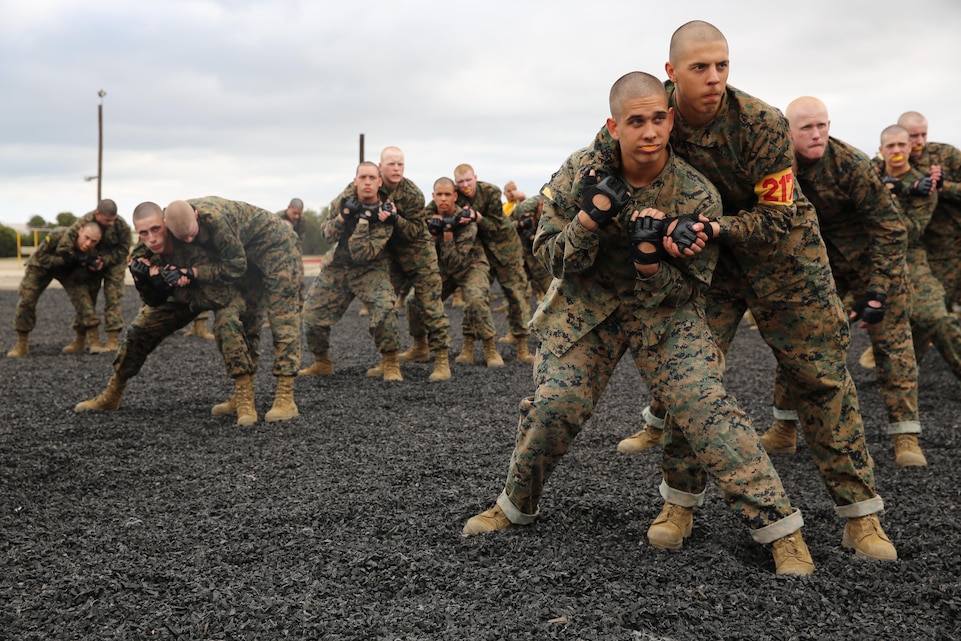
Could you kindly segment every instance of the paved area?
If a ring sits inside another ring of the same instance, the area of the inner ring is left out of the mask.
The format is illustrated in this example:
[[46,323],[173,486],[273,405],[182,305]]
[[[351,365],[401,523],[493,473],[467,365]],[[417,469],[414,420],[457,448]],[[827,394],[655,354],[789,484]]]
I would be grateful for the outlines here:
[[[0,290],[17,290],[24,274],[26,260],[25,256],[21,262],[15,258],[0,258]],[[305,276],[309,277],[316,276],[319,272],[322,258],[319,256],[304,256],[304,262]],[[128,271],[127,276],[127,284],[133,285],[132,278]],[[60,287],[59,282],[55,281],[51,283],[50,287]]]

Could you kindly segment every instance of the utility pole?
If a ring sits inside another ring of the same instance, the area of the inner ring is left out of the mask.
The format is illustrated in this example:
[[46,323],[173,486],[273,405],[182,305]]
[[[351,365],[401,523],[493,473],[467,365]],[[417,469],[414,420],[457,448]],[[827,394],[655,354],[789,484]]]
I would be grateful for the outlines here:
[[359,136],[359,163],[363,163],[365,159],[364,144],[364,135],[362,132]]
[[96,205],[98,208],[101,200],[102,170],[103,140],[103,99],[107,92],[102,89],[97,92],[100,99],[98,107],[98,161],[97,184],[97,201]]

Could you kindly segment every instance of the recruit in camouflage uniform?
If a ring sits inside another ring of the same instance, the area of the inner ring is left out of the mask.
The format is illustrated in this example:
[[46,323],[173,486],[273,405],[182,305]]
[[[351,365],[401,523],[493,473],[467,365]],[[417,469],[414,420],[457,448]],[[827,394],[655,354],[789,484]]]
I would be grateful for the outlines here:
[[[457,184],[458,193],[457,205],[477,212],[481,217],[478,222],[478,235],[485,248],[491,268],[491,280],[497,278],[508,305],[507,316],[509,331],[518,349],[517,358],[523,362],[534,362],[528,346],[530,306],[527,296],[527,281],[523,263],[523,251],[513,222],[504,215],[500,189],[492,184],[476,180],[474,170],[468,165],[460,165],[455,170],[455,183],[468,177],[473,184],[473,194],[466,195],[462,184]],[[436,207],[432,201],[427,206],[428,217],[436,213]]]
[[[651,207],[669,216],[691,216],[695,222],[721,216],[721,199],[709,182],[666,147],[671,121],[658,79],[634,72],[617,82],[638,76],[649,79],[642,89],[648,98],[641,106],[625,97],[618,125],[635,120],[658,123],[644,140],[661,154],[661,166],[648,170],[641,187],[629,187],[622,200],[606,210],[622,212],[612,218],[595,216],[601,205],[592,197],[592,183],[614,180],[623,189],[619,146],[615,145],[603,159],[586,148],[572,155],[541,191],[546,201],[534,245],[534,252],[555,278],[530,323],[540,343],[534,366],[535,395],[524,399],[506,485],[494,508],[469,520],[463,533],[474,534],[531,522],[536,516],[544,484],[591,415],[622,355],[629,349],[651,394],[669,403],[679,429],[671,452],[686,450],[687,457],[666,459],[661,494],[690,507],[702,501],[703,494],[688,493],[706,474],[715,481],[725,500],[758,542],[803,546],[801,513],[793,510],[777,475],[749,420],[723,386],[723,358],[705,323],[703,299],[719,251],[711,243],[691,259],[655,258],[640,266],[625,229],[633,211],[645,218]],[[805,546],[803,554],[794,552],[778,572],[806,574],[814,570]],[[680,542],[660,541],[653,525],[647,536],[655,547],[680,547]],[[636,153],[625,155],[625,172],[629,160],[636,167]],[[621,143],[634,147],[635,141],[629,137]],[[586,227],[584,215],[597,223]],[[792,561],[806,558],[801,567]]]
[[[803,149],[797,143],[806,144],[810,136],[798,128],[805,125],[808,130],[829,122],[826,107],[814,98],[801,98],[789,105],[787,114],[795,144],[798,183],[815,208],[839,295],[843,298],[851,291],[863,309],[869,298],[879,301],[881,320],[865,327],[877,356],[877,384],[888,415],[887,434],[892,435],[896,460],[901,467],[927,464],[916,439],[921,429],[918,406],[917,365],[911,336],[910,303],[905,256],[907,249],[907,234],[898,206],[889,191],[879,178],[868,156],[849,144],[821,132],[815,142],[822,146],[814,150]],[[778,368],[774,397],[775,424],[760,438],[769,453],[793,453],[796,448],[797,417],[788,389]],[[860,308],[858,316],[873,319],[875,315]],[[820,158],[809,160],[803,155],[822,152]]]
[[[36,309],[39,298],[53,280],[60,282],[75,310],[77,331],[84,336],[98,333],[99,320],[96,313],[94,296],[102,262],[99,258],[97,245],[100,239],[99,225],[88,223],[83,225],[74,237],[74,242],[68,245],[61,242],[70,235],[67,227],[57,227],[47,235],[27,261],[24,276],[19,286],[18,301],[14,315],[13,326],[18,335],[18,344],[6,354],[11,358],[26,356],[29,352],[29,334],[36,327]],[[64,348],[63,353],[74,353],[81,350],[72,349],[72,343]]]
[[524,250],[524,262],[525,272],[532,291],[539,301],[546,292],[553,278],[543,265],[533,256],[533,241],[541,214],[543,199],[539,194],[516,204],[512,209],[510,216],[514,222]]
[[[441,293],[442,286],[436,250],[426,227],[425,197],[422,191],[409,179],[403,176],[394,188],[384,184],[377,190],[381,202],[391,202],[397,215],[393,220],[394,231],[387,242],[391,282],[398,297],[411,289],[417,306],[423,313],[416,328],[410,325],[409,332],[414,340],[410,349],[399,354],[399,361],[427,362],[434,353],[435,365],[431,380],[446,380],[450,378],[448,358],[450,322],[445,310]],[[339,198],[356,197],[356,187],[350,183]],[[376,375],[379,370],[375,366],[370,375]],[[393,148],[387,148],[381,158],[386,158],[386,153]]]
[[289,224],[297,237],[297,249],[303,255],[303,249],[304,237],[306,233],[306,222],[303,216],[304,205],[302,200],[298,198],[293,198],[285,210],[277,212],[278,216]]
[[[672,37],[667,87],[676,118],[671,140],[674,150],[713,183],[723,199],[724,216],[714,225],[721,248],[716,273],[707,296],[707,319],[717,345],[727,353],[744,313],[750,308],[763,339],[772,350],[792,394],[809,451],[834,502],[836,515],[846,520],[841,546],[854,549],[857,555],[881,561],[896,560],[897,554],[876,516],[885,506],[876,492],[873,465],[867,448],[855,384],[845,364],[851,338],[848,317],[837,291],[814,208],[797,187],[793,176],[794,153],[786,120],[777,109],[727,84],[730,54],[725,37],[715,27],[702,21],[693,21],[680,27]],[[686,451],[675,451],[672,420],[668,415],[663,437],[666,459],[684,462]],[[609,134],[603,129],[594,146],[599,151],[612,148]],[[685,489],[694,496],[704,491],[704,477]],[[665,408],[657,407],[654,415],[664,417]],[[653,395],[654,407],[661,402]]]
[[[219,262],[195,270],[194,280],[219,282],[238,286],[248,271],[256,270],[264,286],[257,290],[245,289],[245,304],[257,309],[265,309],[273,341],[273,375],[278,379],[273,405],[264,417],[267,422],[293,419],[299,414],[294,397],[294,382],[300,362],[302,293],[304,280],[302,258],[296,247],[297,238],[292,229],[272,212],[243,202],[210,196],[186,201],[174,201],[166,208],[164,217],[171,233],[180,240],[198,244],[219,256]],[[248,390],[245,382],[242,389],[235,390],[246,400]]]
[[[899,117],[898,124],[908,130],[911,142],[910,164],[923,174],[928,174],[933,166],[940,167],[941,179],[937,189],[937,205],[929,223],[922,236],[922,242],[926,250],[928,263],[933,274],[942,284],[946,293],[948,310],[956,303],[961,303],[961,226],[961,150],[949,144],[927,141],[928,124],[925,118],[917,112],[909,112]],[[924,337],[915,337],[924,343]]]
[[[403,381],[398,358],[399,341],[395,291],[390,280],[390,261],[386,248],[388,240],[395,231],[395,223],[388,221],[390,214],[397,215],[377,197],[377,188],[381,182],[379,169],[374,163],[366,162],[359,165],[357,179],[366,185],[358,190],[361,195],[370,194],[362,200],[374,210],[369,212],[370,218],[365,217],[361,202],[353,198],[335,200],[330,206],[330,217],[321,226],[324,239],[335,246],[308,292],[304,307],[303,322],[308,347],[316,362],[300,372],[300,376],[320,376],[333,374],[333,368],[330,357],[330,328],[340,320],[354,298],[359,298],[367,307],[370,313],[369,329],[376,347],[382,358],[380,375],[387,381]],[[385,214],[385,221],[378,217]]]
[[[489,303],[490,285],[490,270],[486,254],[481,243],[477,238],[477,223],[467,216],[465,210],[455,204],[456,188],[451,179],[439,179],[434,185],[434,199],[442,192],[448,199],[431,219],[429,228],[434,235],[442,284],[441,301],[445,299],[460,287],[464,300],[462,331],[464,347],[455,362],[469,364],[474,362],[474,339],[480,339],[484,345],[485,361],[488,367],[497,367],[505,365],[494,344],[495,328]],[[407,299],[407,311],[411,330],[414,335],[423,330],[423,311],[418,300],[412,297]]]
[[[130,266],[135,286],[144,304],[127,330],[113,363],[115,372],[104,393],[94,399],[77,404],[76,411],[117,410],[127,381],[138,374],[149,354],[167,337],[188,324],[201,312],[214,311],[217,343],[224,359],[227,373],[239,387],[249,382],[256,371],[259,334],[263,311],[262,307],[246,306],[243,296],[246,289],[257,291],[263,287],[257,271],[248,272],[239,284],[227,284],[223,281],[195,279],[183,286],[175,284],[179,276],[170,280],[164,278],[165,272],[187,265],[196,271],[219,263],[219,255],[204,246],[177,241],[163,226],[162,210],[154,203],[144,203],[142,211],[157,214],[143,218],[149,222],[155,220],[160,234],[166,238],[155,253],[142,242],[131,251]],[[237,414],[239,425],[249,425],[257,421],[251,385],[246,386],[251,388],[248,400],[232,398],[230,402],[215,406],[211,413],[216,416]],[[149,274],[138,268],[141,264],[148,265]],[[138,215],[135,211],[135,223],[138,227]]]
[[[104,299],[104,330],[106,334],[106,343],[101,347],[98,331],[97,336],[91,336],[90,352],[113,351],[118,348],[118,337],[124,326],[121,300],[125,289],[125,278],[129,253],[131,248],[131,229],[124,219],[117,215],[117,207],[113,200],[105,199],[98,204],[98,209],[86,214],[73,224],[61,242],[66,249],[74,245],[81,226],[91,222],[97,223],[101,227],[102,237],[97,249],[104,265],[101,275]],[[75,320],[74,328],[77,332],[78,352],[83,350],[86,336]],[[101,284],[101,281],[97,279],[93,293],[94,303]]]
[[[920,344],[921,337],[932,342],[956,377],[961,381],[961,320],[947,309],[944,288],[929,266],[927,252],[922,240],[924,233],[933,224],[933,214],[937,205],[938,194],[930,189],[931,179],[914,167],[898,171],[896,178],[891,178],[892,169],[887,166],[884,181],[893,183],[905,223],[908,227],[908,248],[907,253],[908,275],[911,285],[911,325],[916,354],[923,355],[927,343]],[[901,130],[882,135],[882,154],[889,155],[893,153],[885,150],[885,139],[899,139],[904,148],[893,152],[903,156],[907,153],[907,131]]]

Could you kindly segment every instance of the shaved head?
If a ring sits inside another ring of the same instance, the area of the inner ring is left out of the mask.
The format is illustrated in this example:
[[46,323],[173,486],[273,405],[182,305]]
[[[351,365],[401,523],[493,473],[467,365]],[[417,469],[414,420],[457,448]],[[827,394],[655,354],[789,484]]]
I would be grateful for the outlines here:
[[726,39],[719,29],[704,21],[696,20],[684,24],[675,31],[670,41],[669,60],[673,65],[678,65],[681,57],[688,46],[695,43],[700,44],[722,42],[727,45]]
[[920,113],[916,111],[909,111],[902,114],[898,119],[897,124],[903,127],[907,127],[911,125],[918,124],[922,125],[927,124],[926,118]]
[[615,120],[619,120],[623,112],[624,104],[630,100],[657,95],[664,96],[666,101],[666,91],[663,82],[651,75],[643,72],[631,72],[618,79],[611,88],[609,100],[611,115]]
[[886,138],[895,135],[903,135],[909,137],[909,132],[903,126],[896,124],[887,127],[882,131],[880,137],[882,144],[884,143]]
[[135,223],[151,216],[158,215],[163,216],[163,211],[160,206],[152,202],[147,201],[138,205],[133,211],[132,218]]
[[789,122],[796,121],[800,115],[810,113],[822,113],[827,114],[827,108],[825,104],[817,98],[809,96],[802,96],[792,101],[787,107],[785,111],[785,115]]
[[188,202],[181,200],[177,200],[170,203],[164,211],[164,217],[167,227],[174,236],[182,240],[193,232],[195,232],[196,218],[196,214],[194,208]]

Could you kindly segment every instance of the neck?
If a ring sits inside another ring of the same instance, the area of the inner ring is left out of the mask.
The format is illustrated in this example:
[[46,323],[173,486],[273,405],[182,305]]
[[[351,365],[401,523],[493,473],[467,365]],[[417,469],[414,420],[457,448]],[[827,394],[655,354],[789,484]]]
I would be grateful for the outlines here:
[[885,162],[885,173],[896,178],[898,178],[904,175],[909,172],[911,168],[910,164],[906,163],[904,165],[897,167],[892,167],[889,163]]
[[622,161],[622,174],[627,183],[634,187],[645,187],[651,184],[660,175],[667,163],[669,155],[665,152],[656,162],[642,165],[628,161]]

